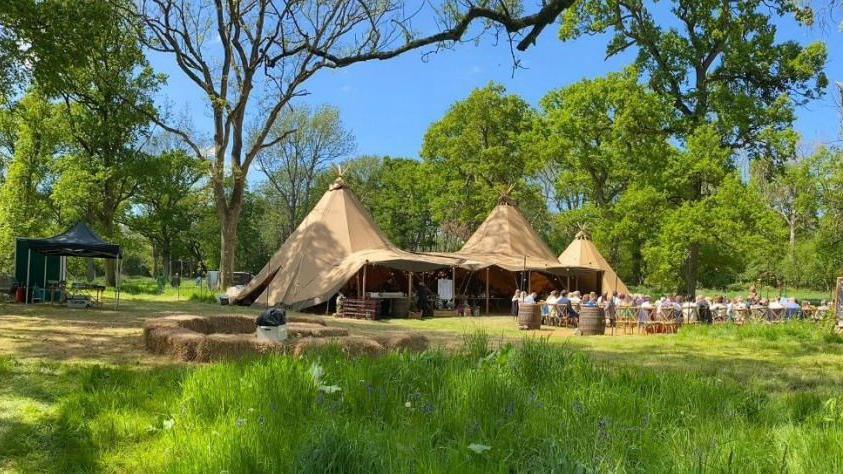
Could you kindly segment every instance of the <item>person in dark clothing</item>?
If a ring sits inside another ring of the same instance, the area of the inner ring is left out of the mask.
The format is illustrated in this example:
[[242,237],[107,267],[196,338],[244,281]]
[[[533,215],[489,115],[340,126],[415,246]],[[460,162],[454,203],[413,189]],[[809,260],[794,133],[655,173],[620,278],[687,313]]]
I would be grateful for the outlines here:
[[579,316],[578,312],[573,309],[573,306],[571,301],[566,290],[562,290],[560,298],[557,300],[556,304],[561,307],[565,307],[568,318],[576,320],[578,323]]
[[424,283],[419,283],[417,291],[417,304],[420,311],[421,311],[422,317],[433,317],[433,309],[430,300],[431,292]]

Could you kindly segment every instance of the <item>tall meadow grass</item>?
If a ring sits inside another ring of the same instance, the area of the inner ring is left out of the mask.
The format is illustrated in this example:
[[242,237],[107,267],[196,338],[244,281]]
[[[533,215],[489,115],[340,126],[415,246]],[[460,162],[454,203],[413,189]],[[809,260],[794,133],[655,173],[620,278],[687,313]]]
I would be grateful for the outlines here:
[[[126,368],[79,368],[80,389],[63,399],[45,446],[64,461],[48,470],[103,470],[131,472],[457,472],[843,472],[843,398],[822,397],[810,392],[777,397],[737,383],[683,371],[616,365],[595,365],[587,355],[536,338],[514,345],[494,344],[486,334],[467,335],[462,350],[455,353],[394,354],[379,358],[347,359],[336,348],[301,359],[272,357],[185,369],[134,370]],[[763,329],[740,329],[730,337],[773,337]],[[795,326],[784,330],[784,338],[816,337]],[[718,328],[691,330],[677,337],[699,337]]]

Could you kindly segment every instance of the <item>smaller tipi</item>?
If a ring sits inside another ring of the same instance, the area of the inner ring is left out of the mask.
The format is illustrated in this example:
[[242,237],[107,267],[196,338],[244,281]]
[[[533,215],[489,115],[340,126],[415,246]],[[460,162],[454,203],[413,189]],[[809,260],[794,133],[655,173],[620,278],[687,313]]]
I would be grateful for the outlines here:
[[470,264],[475,262],[475,268],[482,268],[486,266],[493,265],[510,272],[526,271],[527,270],[552,272],[560,267],[552,251],[533,228],[526,218],[509,198],[505,194],[496,206],[459,251],[453,255],[467,260]]
[[564,267],[583,268],[589,268],[602,272],[602,280],[601,291],[606,292],[616,291],[620,294],[629,294],[628,288],[620,279],[617,274],[601,254],[595,245],[590,236],[586,231],[581,230],[576,235],[573,241],[557,259]]

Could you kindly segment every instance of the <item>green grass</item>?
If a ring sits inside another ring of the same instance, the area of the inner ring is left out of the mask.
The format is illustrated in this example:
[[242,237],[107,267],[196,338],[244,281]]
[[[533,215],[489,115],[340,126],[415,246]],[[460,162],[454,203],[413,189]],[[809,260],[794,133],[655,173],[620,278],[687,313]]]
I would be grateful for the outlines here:
[[181,301],[187,301],[209,303],[217,303],[216,296],[221,293],[196,284],[195,280],[183,279],[179,288],[174,288],[168,283],[161,288],[155,279],[144,277],[127,277],[121,283],[121,298],[133,301],[174,302]]
[[[674,336],[574,338],[560,344],[532,337],[513,345],[482,332],[470,332],[459,350],[449,353],[395,354],[375,359],[348,359],[332,350],[302,359],[275,357],[204,366],[140,368],[136,367],[17,362],[13,357],[0,358],[1,408],[23,407],[23,415],[0,425],[0,470],[67,472],[79,471],[148,472],[581,472],[841,472],[843,468],[843,399],[840,391],[843,368],[843,340],[828,328],[805,323],[779,325],[691,327]],[[478,454],[468,447],[472,444],[491,448]]]

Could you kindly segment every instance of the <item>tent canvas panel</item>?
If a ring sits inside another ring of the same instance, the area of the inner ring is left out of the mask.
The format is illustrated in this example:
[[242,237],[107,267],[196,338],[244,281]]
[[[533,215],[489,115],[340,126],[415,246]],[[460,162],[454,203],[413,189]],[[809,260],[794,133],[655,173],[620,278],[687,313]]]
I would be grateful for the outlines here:
[[[61,256],[49,256],[41,254],[35,251],[29,252],[31,239],[16,238],[15,261],[15,280],[24,286],[35,287],[44,287],[44,281],[59,281],[61,278]],[[30,259],[29,280],[27,284],[27,267],[28,259]],[[45,259],[46,261],[46,279],[44,273]]]

